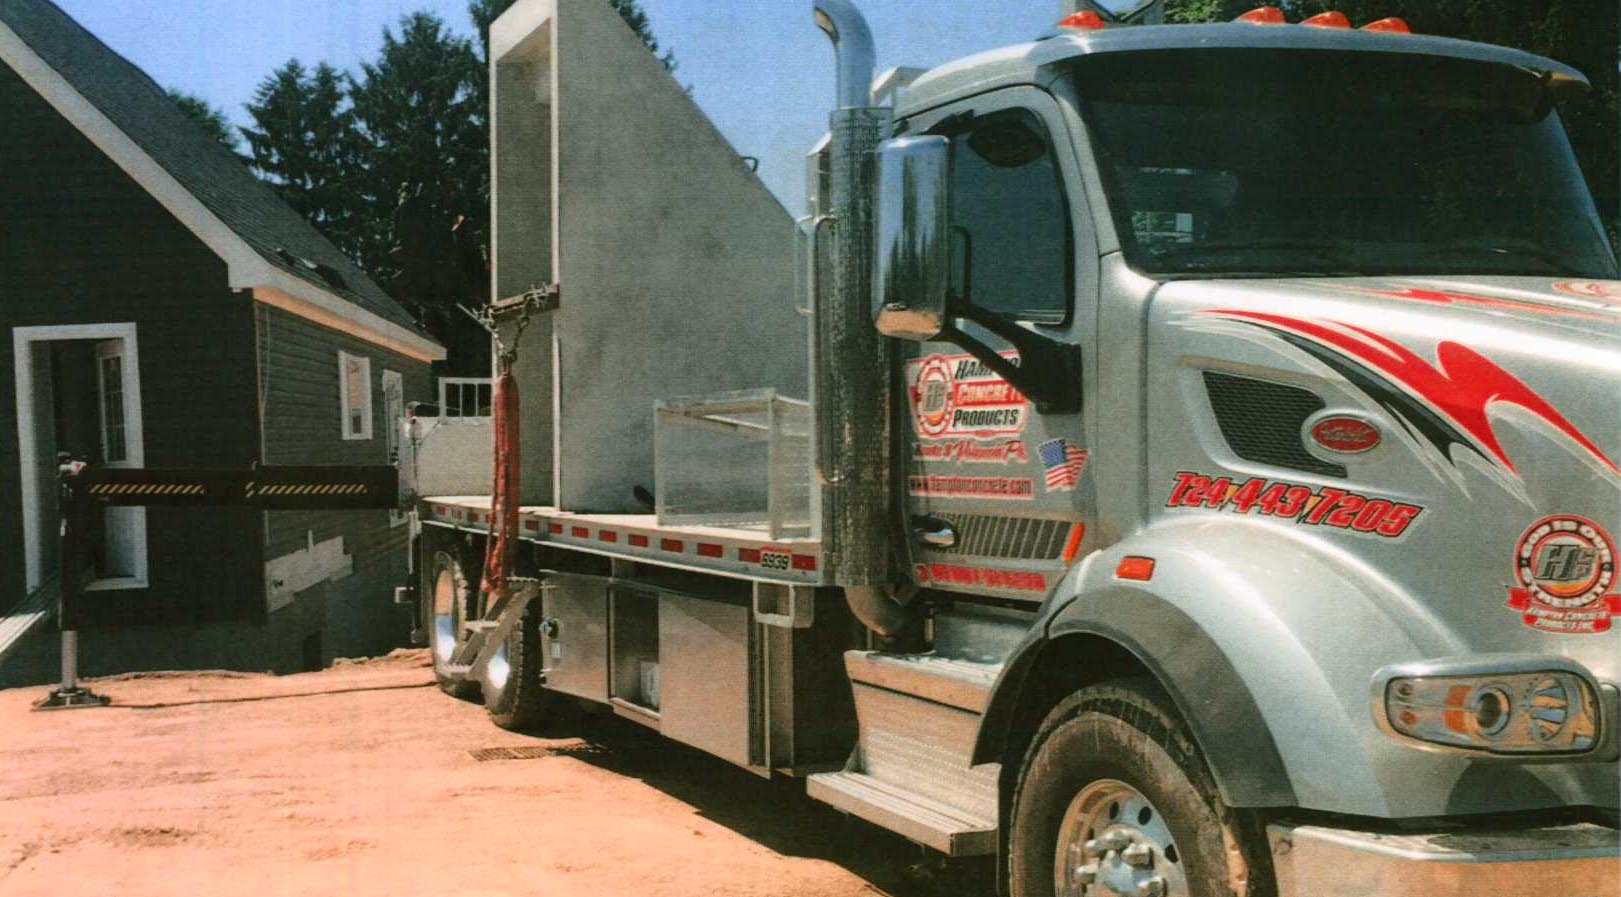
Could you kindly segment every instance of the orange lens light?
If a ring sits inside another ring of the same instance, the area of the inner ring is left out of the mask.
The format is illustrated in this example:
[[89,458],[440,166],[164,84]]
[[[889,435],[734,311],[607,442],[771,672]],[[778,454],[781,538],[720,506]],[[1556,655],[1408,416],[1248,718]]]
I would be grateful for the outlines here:
[[1373,32],[1401,34],[1411,34],[1411,29],[1403,19],[1396,17],[1387,17],[1364,25],[1361,30]]
[[1266,6],[1253,9],[1239,16],[1235,21],[1258,25],[1279,25],[1288,23],[1280,7]]
[[1084,11],[1067,16],[1058,23],[1058,28],[1080,30],[1100,30],[1105,28],[1106,24],[1100,15],[1094,11]]
[[1330,11],[1316,15],[1304,20],[1300,24],[1308,27],[1342,29],[1348,29],[1352,26],[1344,13],[1336,11]]
[[1155,559],[1146,557],[1129,556],[1122,559],[1117,566],[1116,577],[1120,579],[1140,581],[1148,581],[1152,579],[1155,568]]

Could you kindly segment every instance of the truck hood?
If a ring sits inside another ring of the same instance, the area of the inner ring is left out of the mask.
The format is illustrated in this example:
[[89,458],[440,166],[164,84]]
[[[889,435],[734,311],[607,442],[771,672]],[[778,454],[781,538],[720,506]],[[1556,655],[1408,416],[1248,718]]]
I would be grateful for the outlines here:
[[1335,485],[1424,507],[1412,530],[1394,541],[1331,535],[1347,556],[1388,577],[1451,653],[1504,652],[1564,654],[1584,663],[1609,682],[1621,676],[1621,603],[1616,540],[1621,533],[1621,282],[1492,277],[1473,279],[1364,278],[1177,281],[1161,286],[1154,300],[1177,326],[1157,338],[1196,367],[1202,358],[1267,379],[1314,384],[1330,412],[1342,410],[1375,424],[1385,438],[1376,451],[1344,458],[1348,475]]

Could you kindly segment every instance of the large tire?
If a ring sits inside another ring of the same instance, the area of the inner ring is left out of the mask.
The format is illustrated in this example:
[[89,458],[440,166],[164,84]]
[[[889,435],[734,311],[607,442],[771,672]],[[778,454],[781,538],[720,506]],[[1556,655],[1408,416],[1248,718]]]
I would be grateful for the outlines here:
[[459,699],[472,700],[478,696],[479,684],[472,679],[452,676],[447,670],[452,656],[465,636],[465,623],[471,597],[469,584],[455,555],[447,551],[436,551],[431,554],[423,587],[424,621],[437,684],[443,692]]
[[542,603],[538,598],[530,601],[507,636],[500,650],[484,668],[481,684],[485,705],[493,723],[504,730],[525,731],[535,729],[552,714],[557,703],[557,696],[542,687],[544,662],[540,636]]
[[1024,758],[1011,802],[1007,868],[1010,897],[1110,897],[1118,893],[1158,893],[1166,897],[1261,897],[1272,892],[1270,867],[1250,826],[1221,803],[1205,763],[1162,690],[1149,678],[1115,680],[1082,690],[1062,701],[1045,719]]

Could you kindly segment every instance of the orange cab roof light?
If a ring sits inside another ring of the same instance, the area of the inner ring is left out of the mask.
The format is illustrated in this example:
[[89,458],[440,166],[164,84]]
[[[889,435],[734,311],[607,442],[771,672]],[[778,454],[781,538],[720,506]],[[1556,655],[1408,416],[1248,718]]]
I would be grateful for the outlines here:
[[1062,29],[1085,30],[1100,30],[1106,28],[1106,23],[1097,12],[1088,10],[1072,14],[1059,21],[1058,27]]
[[1387,17],[1369,23],[1363,26],[1361,30],[1373,32],[1401,34],[1410,34],[1411,30],[1407,23],[1400,17]]
[[1234,21],[1258,25],[1279,25],[1286,24],[1287,20],[1279,7],[1271,6],[1263,6],[1251,10],[1239,16]]
[[1310,27],[1341,29],[1348,29],[1352,26],[1344,13],[1336,11],[1330,11],[1315,15],[1302,21],[1300,24]]

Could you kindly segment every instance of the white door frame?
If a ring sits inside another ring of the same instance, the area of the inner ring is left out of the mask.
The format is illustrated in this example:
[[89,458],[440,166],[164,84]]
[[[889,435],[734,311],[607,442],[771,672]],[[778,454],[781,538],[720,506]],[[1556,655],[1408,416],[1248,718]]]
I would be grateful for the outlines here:
[[[26,577],[26,590],[35,590],[45,581],[40,549],[45,524],[38,512],[37,465],[55,459],[41,459],[35,439],[36,415],[53,411],[34,407],[33,343],[78,340],[122,340],[124,345],[123,364],[127,466],[144,467],[144,441],[136,323],[129,322],[91,324],[20,327],[13,328],[14,363]],[[135,589],[148,587],[146,508],[129,508],[136,559],[135,576],[89,583],[87,589]]]

